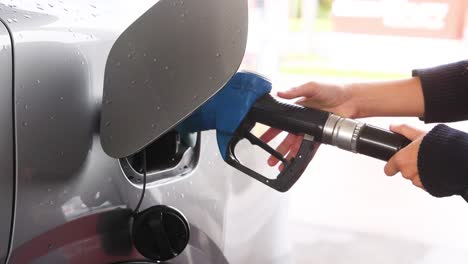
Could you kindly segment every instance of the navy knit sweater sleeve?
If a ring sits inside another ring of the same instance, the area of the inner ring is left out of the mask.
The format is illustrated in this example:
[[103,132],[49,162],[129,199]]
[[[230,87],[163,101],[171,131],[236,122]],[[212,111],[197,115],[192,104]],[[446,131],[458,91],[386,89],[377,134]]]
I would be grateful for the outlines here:
[[[424,186],[429,193],[437,197],[449,196],[457,194],[460,195],[468,201],[468,134],[444,125],[438,125],[425,136],[420,147],[418,157],[418,168],[421,180]],[[427,123],[436,122],[450,122],[455,121],[468,120],[468,61],[462,61],[456,63],[444,65],[433,68],[413,71],[413,76],[419,76],[421,80],[423,91],[425,107],[425,113],[422,119]]]

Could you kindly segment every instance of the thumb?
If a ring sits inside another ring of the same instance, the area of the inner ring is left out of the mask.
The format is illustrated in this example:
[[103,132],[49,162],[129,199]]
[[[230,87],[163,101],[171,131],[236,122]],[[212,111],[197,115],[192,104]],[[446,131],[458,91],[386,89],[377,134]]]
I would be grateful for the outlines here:
[[391,131],[402,135],[413,141],[425,133],[424,131],[410,126],[405,124],[401,125],[390,125],[390,129]]
[[309,83],[296,87],[295,87],[283,92],[278,92],[278,96],[284,99],[292,99],[300,97],[314,97],[317,93],[318,88],[317,86],[310,83]]

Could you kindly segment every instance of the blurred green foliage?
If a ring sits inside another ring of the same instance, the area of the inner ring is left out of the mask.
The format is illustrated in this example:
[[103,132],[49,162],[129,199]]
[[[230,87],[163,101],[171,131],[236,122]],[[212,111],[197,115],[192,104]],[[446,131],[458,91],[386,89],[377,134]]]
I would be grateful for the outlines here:
[[[302,5],[303,1],[317,1],[315,0],[291,0],[289,1],[290,5],[290,18],[301,18],[302,16]],[[334,0],[319,0],[316,2],[318,5],[318,16],[321,17],[327,17],[329,14],[332,7],[333,1]]]
[[333,1],[334,0],[319,0],[319,3],[321,7],[331,9],[331,8]]
[[319,5],[317,16],[320,19],[328,19],[330,16],[333,0],[320,0]]

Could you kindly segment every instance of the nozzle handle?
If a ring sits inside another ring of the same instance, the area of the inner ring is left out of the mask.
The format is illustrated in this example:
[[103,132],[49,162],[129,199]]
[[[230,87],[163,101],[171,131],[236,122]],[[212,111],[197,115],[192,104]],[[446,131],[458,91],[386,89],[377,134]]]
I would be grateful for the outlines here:
[[320,142],[322,138],[323,130],[325,124],[331,113],[328,112],[280,102],[274,98],[268,93],[257,100],[253,106],[246,119],[254,120],[265,125],[276,128],[295,134],[307,134],[313,136],[315,140]]

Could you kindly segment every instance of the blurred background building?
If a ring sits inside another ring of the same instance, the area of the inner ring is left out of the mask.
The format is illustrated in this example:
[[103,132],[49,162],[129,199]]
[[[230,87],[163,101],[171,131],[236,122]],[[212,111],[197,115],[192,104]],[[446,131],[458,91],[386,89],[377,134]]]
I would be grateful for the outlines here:
[[[366,80],[371,81],[410,77],[412,69],[438,65],[468,58],[468,1],[463,0],[251,0],[249,42],[242,68],[257,71],[273,79],[275,90],[283,90],[308,81],[345,82]],[[289,226],[297,263],[408,263],[421,264],[444,263],[468,263],[468,204],[459,197],[437,199],[414,187],[400,176],[389,178],[384,175],[382,162],[322,146],[306,172],[290,192]],[[371,118],[364,121],[386,127],[391,123],[408,123],[429,130],[433,125],[423,125],[417,118]],[[450,126],[468,131],[468,123],[460,122]]]

